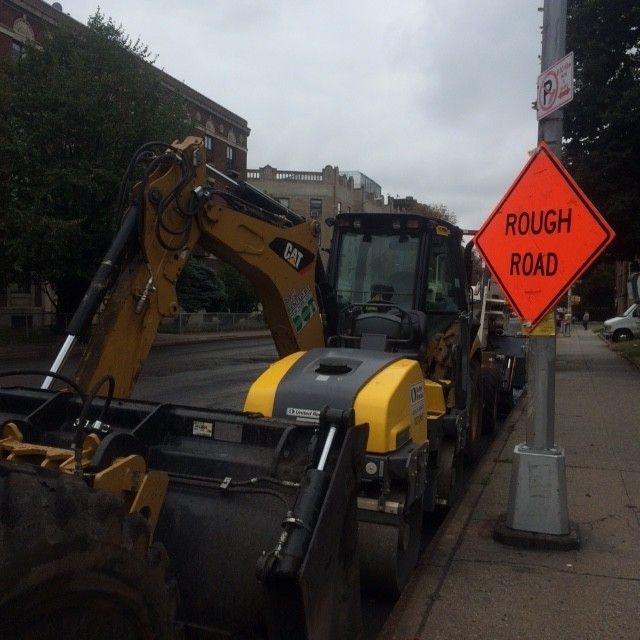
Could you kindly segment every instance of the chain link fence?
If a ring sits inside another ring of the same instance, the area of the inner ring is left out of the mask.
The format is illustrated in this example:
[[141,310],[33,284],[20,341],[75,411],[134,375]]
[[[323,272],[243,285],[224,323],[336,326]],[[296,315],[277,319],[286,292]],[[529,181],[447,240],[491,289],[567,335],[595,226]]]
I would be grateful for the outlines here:
[[[26,312],[3,310],[0,313],[0,343],[4,345],[47,342],[65,334],[72,315],[58,314],[50,312]],[[262,313],[213,313],[199,312],[197,313],[181,313],[175,317],[162,320],[159,329],[160,333],[192,333],[245,331],[267,329]]]
[[162,320],[159,331],[163,333],[210,333],[267,329],[262,313],[215,313],[199,312],[197,313],[181,313],[175,317]]
[[26,312],[3,309],[0,313],[0,344],[48,342],[52,337],[64,335],[72,314],[57,314],[53,312]]

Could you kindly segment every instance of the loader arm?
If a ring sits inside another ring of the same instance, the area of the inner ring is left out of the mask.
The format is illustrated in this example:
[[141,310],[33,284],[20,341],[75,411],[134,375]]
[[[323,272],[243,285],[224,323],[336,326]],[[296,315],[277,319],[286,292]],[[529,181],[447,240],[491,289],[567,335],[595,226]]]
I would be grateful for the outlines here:
[[162,319],[174,316],[179,312],[176,289],[178,276],[197,245],[243,272],[254,286],[280,356],[324,345],[323,323],[316,282],[323,272],[318,253],[320,227],[318,222],[297,216],[254,190],[246,198],[243,189],[220,189],[209,179],[202,140],[190,137],[148,162],[147,176],[135,187],[133,204],[125,215],[120,233],[113,242],[122,248],[108,253],[71,324],[74,336],[87,327],[99,305],[102,309],[76,373],[76,382],[87,391],[106,373],[115,376],[115,396],[129,397],[148,354]]

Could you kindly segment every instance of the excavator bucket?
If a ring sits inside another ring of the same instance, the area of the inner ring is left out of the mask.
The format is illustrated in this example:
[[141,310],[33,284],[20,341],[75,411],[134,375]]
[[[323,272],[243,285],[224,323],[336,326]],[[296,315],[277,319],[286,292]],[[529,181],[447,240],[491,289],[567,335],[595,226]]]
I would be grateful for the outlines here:
[[[0,582],[0,630],[28,632],[30,621],[45,620],[46,602],[39,608],[48,585],[76,585],[72,599],[79,603],[78,573],[108,571],[111,582],[115,565],[100,561],[101,554],[107,554],[110,543],[96,542],[94,566],[85,565],[88,550],[75,541],[66,562],[49,562],[50,569],[39,572],[37,563],[44,563],[38,523],[42,506],[52,499],[52,513],[71,493],[78,496],[69,525],[60,524],[60,534],[79,535],[71,520],[109,522],[104,506],[93,494],[104,494],[91,484],[130,455],[143,457],[148,469],[169,475],[150,549],[165,547],[169,562],[163,577],[176,581],[178,597],[176,623],[185,629],[185,637],[333,640],[359,637],[361,631],[356,504],[358,481],[367,438],[367,427],[354,427],[353,412],[323,411],[319,425],[297,424],[241,412],[217,411],[130,400],[112,400],[90,459],[79,474],[51,470],[51,463],[72,447],[83,402],[75,393],[16,388],[0,389],[0,482],[13,513],[18,508],[29,511],[24,500],[8,495],[30,483],[44,492],[31,503],[41,505],[15,543],[21,558],[8,552],[0,556],[0,575],[23,577]],[[0,540],[14,541],[11,520],[3,520]],[[131,589],[133,565],[116,576]],[[97,397],[92,403],[91,419],[100,414],[105,401]],[[132,637],[162,637],[158,625]],[[99,505],[99,516],[83,517],[84,505]],[[56,607],[57,615],[74,619],[62,604]],[[87,590],[99,590],[100,580],[87,581]],[[38,547],[38,554],[32,553],[33,568],[28,566],[30,550]],[[54,555],[66,547],[57,540]],[[125,522],[121,531],[131,532],[131,523]],[[142,613],[135,629],[144,627]],[[87,539],[100,527],[94,523]],[[129,542],[121,547],[135,549],[137,545]],[[19,561],[20,573],[10,566]],[[91,598],[82,603],[91,610]],[[117,592],[125,600],[125,587]],[[159,612],[158,620],[172,612]]]

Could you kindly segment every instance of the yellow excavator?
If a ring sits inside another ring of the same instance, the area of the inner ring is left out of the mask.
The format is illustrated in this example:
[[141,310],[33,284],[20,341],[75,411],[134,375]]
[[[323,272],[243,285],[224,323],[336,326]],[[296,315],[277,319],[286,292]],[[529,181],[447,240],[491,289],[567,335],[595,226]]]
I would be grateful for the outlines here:
[[[122,184],[134,183],[117,233],[69,327],[68,336],[40,389],[5,386],[18,371],[0,373],[0,631],[3,638],[115,637],[122,638],[305,638],[323,640],[360,637],[360,586],[398,595],[418,559],[423,514],[453,502],[461,484],[463,457],[476,457],[481,433],[492,413],[482,384],[499,378],[486,375],[467,285],[461,230],[446,222],[408,214],[342,214],[333,219],[333,241],[326,272],[319,256],[320,223],[300,217],[246,183],[233,181],[206,164],[202,140],[191,138],[170,145],[148,144],[136,152]],[[175,283],[196,245],[235,266],[254,283],[280,358],[250,386],[242,413],[128,400],[162,319],[178,313]],[[78,337],[91,333],[74,376],[63,375],[64,364]]]

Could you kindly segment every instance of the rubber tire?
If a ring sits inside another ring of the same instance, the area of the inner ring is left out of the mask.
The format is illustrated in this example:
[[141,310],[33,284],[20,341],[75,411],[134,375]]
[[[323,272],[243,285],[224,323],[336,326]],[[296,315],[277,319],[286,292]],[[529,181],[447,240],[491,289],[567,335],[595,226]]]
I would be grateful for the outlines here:
[[633,339],[633,334],[630,330],[626,329],[619,329],[614,332],[612,336],[612,342],[618,342],[625,341]]
[[482,431],[483,407],[483,398],[481,372],[480,363],[473,359],[470,364],[470,385],[469,390],[471,397],[469,408],[469,413],[467,435],[464,450],[465,456],[469,461],[474,462],[479,459],[483,452]]
[[510,414],[513,409],[515,405],[513,393],[513,389],[509,390],[503,390],[499,393],[498,402],[498,416],[500,419],[504,419]]
[[454,442],[443,440],[440,445],[438,457],[437,497],[444,502],[444,508],[449,509],[453,506],[459,497],[462,491],[463,482],[464,466],[463,454],[456,450],[456,446]]
[[149,529],[146,521],[140,514],[129,514],[121,499],[109,493],[91,490],[84,481],[76,477],[29,466],[0,462],[0,636],[5,640],[50,640],[62,638],[101,640],[116,638],[126,640],[167,640],[174,638],[177,589],[164,581],[168,558],[161,544],[149,545]]
[[492,370],[488,370],[482,376],[483,405],[482,430],[482,434],[491,434],[495,431],[498,421],[498,409],[500,393],[500,387],[501,377],[499,373]]

